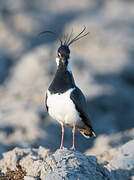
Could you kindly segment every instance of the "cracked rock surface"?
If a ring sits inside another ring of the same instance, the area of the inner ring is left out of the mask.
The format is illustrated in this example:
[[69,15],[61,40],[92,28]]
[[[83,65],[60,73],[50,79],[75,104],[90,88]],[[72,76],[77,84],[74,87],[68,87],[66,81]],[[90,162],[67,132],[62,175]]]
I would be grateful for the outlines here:
[[[111,160],[107,161],[100,160],[99,156],[97,157],[92,155],[88,156],[77,151],[71,151],[67,149],[62,150],[58,149],[55,153],[51,154],[49,150],[42,147],[40,147],[37,149],[26,149],[16,148],[11,151],[7,152],[3,154],[3,158],[0,162],[1,173],[6,173],[8,167],[13,171],[16,169],[17,162],[26,173],[24,177],[25,180],[39,179],[44,180],[65,180],[63,179],[70,180],[98,180],[96,179],[103,180],[128,180],[133,179],[134,171],[134,144],[134,140],[132,140],[127,143],[121,147],[117,149],[112,149],[109,152],[109,156],[112,156]],[[108,152],[104,152],[101,156],[106,156]]]
[[103,169],[97,162],[97,160],[95,156],[87,156],[79,152],[75,151],[71,151],[66,149],[62,150],[57,150],[54,154],[50,154],[50,152],[42,147],[38,148],[40,149],[25,149],[15,148],[14,150],[4,153],[4,157],[0,162],[0,167],[2,170],[2,172],[6,172],[7,167],[10,167],[11,170],[15,170],[17,161],[21,167],[26,171],[26,174],[25,179],[32,178],[39,178],[42,180],[61,180],[63,179],[72,180],[81,179],[79,180],[86,179],[84,180],[89,179],[94,180],[98,179],[103,180],[104,178],[104,174]]

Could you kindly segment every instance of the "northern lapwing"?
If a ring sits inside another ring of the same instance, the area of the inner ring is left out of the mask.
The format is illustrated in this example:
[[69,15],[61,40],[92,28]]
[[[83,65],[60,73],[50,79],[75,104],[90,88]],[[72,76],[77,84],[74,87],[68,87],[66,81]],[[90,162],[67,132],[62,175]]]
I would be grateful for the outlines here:
[[[84,96],[81,90],[76,86],[70,66],[70,51],[69,46],[74,42],[80,39],[88,34],[89,33],[85,33],[86,26],[84,28],[76,37],[71,40],[72,32],[69,37],[64,40],[64,44],[60,39],[61,44],[59,48],[58,48],[56,60],[57,66],[57,71],[52,82],[51,83],[47,91],[45,101],[46,107],[49,114],[52,118],[56,120],[61,124],[62,130],[62,135],[60,149],[63,149],[64,129],[64,125],[66,125],[74,129],[72,130],[73,136],[73,144],[71,149],[75,151],[75,129],[79,130],[86,138],[88,138],[92,136],[95,136],[95,133],[91,125],[90,119],[88,113],[86,101]],[[50,31],[46,31],[46,32],[54,34],[54,33]]]

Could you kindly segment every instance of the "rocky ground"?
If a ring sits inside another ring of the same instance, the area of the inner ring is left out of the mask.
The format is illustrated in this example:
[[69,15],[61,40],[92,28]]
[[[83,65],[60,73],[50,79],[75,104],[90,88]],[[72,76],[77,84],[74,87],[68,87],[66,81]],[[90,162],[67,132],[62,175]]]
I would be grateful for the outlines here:
[[[3,154],[3,158],[0,162],[0,168],[2,171],[0,175],[0,179],[4,180],[8,180],[9,176],[13,180],[22,180],[20,179],[29,180],[64,180],[62,179],[71,180],[98,180],[96,179],[103,180],[134,180],[134,140],[129,141],[129,142],[117,149],[113,148],[108,151],[104,152],[98,156],[88,156],[81,153],[77,151],[71,151],[66,149],[62,150],[58,149],[55,153],[51,154],[49,150],[42,147],[40,147],[37,149],[25,149],[15,148],[14,150],[7,152]],[[103,157],[111,157],[104,160]]]
[[[16,147],[25,148],[38,148],[40,145],[54,153],[60,144],[61,129],[59,125],[49,117],[44,107],[44,96],[48,86],[53,77],[56,70],[56,65],[55,61],[56,51],[59,46],[59,40],[55,37],[50,36],[38,37],[39,32],[47,29],[55,31],[61,36],[65,33],[71,33],[72,29],[74,35],[80,32],[84,25],[91,34],[81,41],[74,43],[71,47],[72,70],[77,84],[82,90],[86,96],[89,111],[94,129],[96,130],[97,137],[89,140],[85,139],[78,131],[76,134],[76,146],[78,151],[84,152],[88,155],[93,155],[99,157],[100,163],[106,160],[110,161],[111,156],[108,152],[112,149],[116,150],[129,141],[133,139],[134,135],[134,98],[133,94],[134,90],[134,64],[133,60],[134,56],[134,25],[133,21],[134,17],[134,1],[116,0],[111,1],[107,0],[97,0],[91,1],[85,0],[78,3],[76,0],[66,2],[58,0],[54,1],[40,0],[36,1],[16,0],[1,0],[0,3],[0,157],[2,157],[2,153],[11,150]],[[65,137],[65,147],[71,147],[72,143],[72,136],[71,129],[66,128]]]

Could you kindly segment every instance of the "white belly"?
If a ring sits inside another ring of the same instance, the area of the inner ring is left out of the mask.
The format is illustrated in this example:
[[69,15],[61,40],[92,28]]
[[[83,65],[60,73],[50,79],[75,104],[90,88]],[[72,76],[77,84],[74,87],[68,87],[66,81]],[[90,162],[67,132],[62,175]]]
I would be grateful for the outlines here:
[[75,108],[75,106],[73,102],[70,98],[70,93],[75,89],[73,88],[62,94],[50,94],[49,90],[47,93],[48,95],[47,101],[48,111],[50,115],[53,119],[55,119],[61,123],[62,124],[67,124],[71,126],[75,125],[77,121],[81,120],[80,119],[79,114]]

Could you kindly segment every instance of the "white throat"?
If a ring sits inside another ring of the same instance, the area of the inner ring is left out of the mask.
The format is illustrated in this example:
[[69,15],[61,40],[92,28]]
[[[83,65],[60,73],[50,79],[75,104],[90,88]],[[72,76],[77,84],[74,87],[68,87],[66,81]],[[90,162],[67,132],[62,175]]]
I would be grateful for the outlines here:
[[70,63],[71,59],[69,57],[68,61],[67,70],[68,71],[71,73],[72,71],[71,70]]
[[[70,63],[71,59],[69,58],[68,60],[67,71],[71,73],[72,71],[71,70]],[[59,65],[59,61],[60,61],[59,57],[56,57],[56,62],[58,68]]]
[[58,57],[56,57],[56,62],[58,68],[59,65],[59,61],[60,61]]

